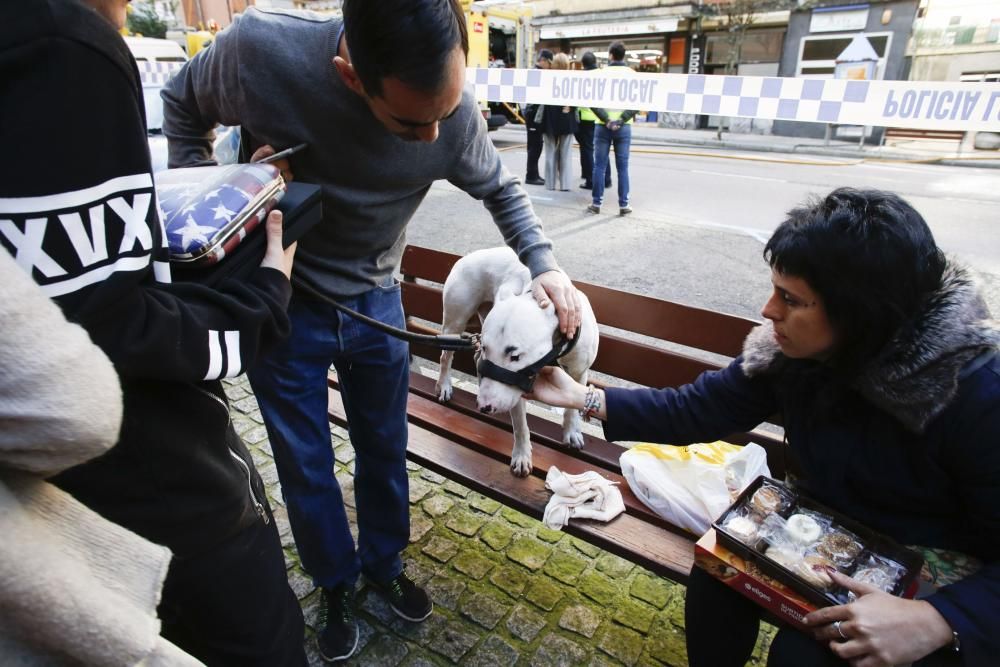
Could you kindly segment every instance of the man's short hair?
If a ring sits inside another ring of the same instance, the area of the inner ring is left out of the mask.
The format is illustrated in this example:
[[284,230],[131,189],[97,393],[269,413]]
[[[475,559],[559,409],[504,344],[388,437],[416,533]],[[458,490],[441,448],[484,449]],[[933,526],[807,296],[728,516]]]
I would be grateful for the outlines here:
[[442,86],[449,61],[456,47],[461,47],[463,54],[468,55],[468,38],[466,20],[458,0],[344,0],[342,6],[345,33],[351,61],[367,94],[376,98],[382,94],[384,78],[393,77],[410,87],[427,92],[435,92]]
[[625,45],[620,41],[615,41],[609,47],[609,53],[613,61],[624,61],[626,53]]
[[551,63],[554,58],[553,51],[544,48],[539,51],[537,60],[535,61],[545,60]]
[[597,61],[596,57],[593,52],[587,51],[582,54],[580,61],[581,60],[582,67],[586,70],[596,69],[597,65]]

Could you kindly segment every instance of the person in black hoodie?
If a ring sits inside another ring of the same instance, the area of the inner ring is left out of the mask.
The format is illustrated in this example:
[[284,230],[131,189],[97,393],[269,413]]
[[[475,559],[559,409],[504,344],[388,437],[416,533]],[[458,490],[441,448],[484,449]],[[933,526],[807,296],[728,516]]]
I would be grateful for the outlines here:
[[247,450],[233,429],[220,378],[241,374],[264,348],[286,335],[293,249],[281,250],[280,214],[272,214],[267,222],[268,252],[261,266],[246,283],[225,282],[216,289],[173,283],[153,186],[141,86],[135,61],[115,28],[123,26],[127,0],[39,0],[29,3],[3,3],[0,11],[0,137],[10,157],[0,183],[0,243],[74,322],[79,323],[115,364],[123,388],[124,420],[118,443],[106,454],[54,477],[53,482],[104,517],[172,550],[173,556],[159,609],[164,636],[208,664],[277,665],[305,664],[302,611],[287,582],[283,552],[261,481]]

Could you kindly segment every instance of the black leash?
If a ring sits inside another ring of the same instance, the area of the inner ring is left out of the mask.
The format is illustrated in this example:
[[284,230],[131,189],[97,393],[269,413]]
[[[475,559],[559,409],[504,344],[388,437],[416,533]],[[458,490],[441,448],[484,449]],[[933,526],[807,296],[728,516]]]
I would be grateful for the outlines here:
[[298,278],[294,284],[294,289],[303,291],[309,296],[325,303],[347,315],[394,337],[410,342],[426,344],[445,351],[474,351],[478,345],[478,335],[472,335],[464,333],[457,335],[433,334],[420,334],[397,328],[348,308],[320,292],[307,283]]
[[478,374],[518,388],[525,392],[530,392],[541,369],[546,366],[557,365],[558,359],[569,353],[575,346],[580,336],[579,328],[572,339],[561,334],[551,350],[541,358],[528,366],[517,371],[510,371],[478,356],[480,336],[464,333],[457,335],[433,334],[420,334],[397,328],[348,308],[320,292],[307,283],[297,280],[293,288],[304,291],[308,296],[328,304],[340,312],[371,326],[392,336],[406,341],[426,344],[445,351],[472,351],[477,353],[476,365]]

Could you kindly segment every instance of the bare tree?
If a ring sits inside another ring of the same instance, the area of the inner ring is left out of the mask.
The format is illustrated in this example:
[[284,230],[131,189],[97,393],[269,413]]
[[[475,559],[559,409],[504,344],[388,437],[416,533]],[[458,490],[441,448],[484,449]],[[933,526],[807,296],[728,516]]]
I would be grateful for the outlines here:
[[[721,19],[720,28],[727,31],[726,43],[728,48],[726,62],[724,71],[725,75],[737,75],[739,65],[742,60],[742,52],[747,32],[766,5],[774,4],[767,0],[732,0],[719,6]],[[728,117],[720,117],[717,129],[717,139],[721,140],[724,128],[728,123]]]

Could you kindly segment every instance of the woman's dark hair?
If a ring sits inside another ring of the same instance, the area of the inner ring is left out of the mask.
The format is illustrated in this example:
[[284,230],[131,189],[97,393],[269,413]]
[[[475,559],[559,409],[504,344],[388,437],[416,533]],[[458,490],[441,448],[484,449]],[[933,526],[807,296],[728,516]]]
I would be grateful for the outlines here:
[[368,95],[375,97],[382,95],[384,78],[393,77],[410,87],[426,92],[435,92],[441,88],[448,70],[447,66],[455,48],[460,46],[464,54],[468,56],[468,37],[466,21],[459,0],[344,0],[342,7],[345,33],[352,63]]
[[803,278],[820,296],[835,334],[835,347],[830,362],[841,376],[852,377],[877,355],[893,336],[912,324],[922,311],[929,296],[940,287],[946,261],[923,217],[899,196],[888,192],[866,189],[839,188],[821,200],[791,210],[766,244],[763,254],[771,267],[780,273]]

